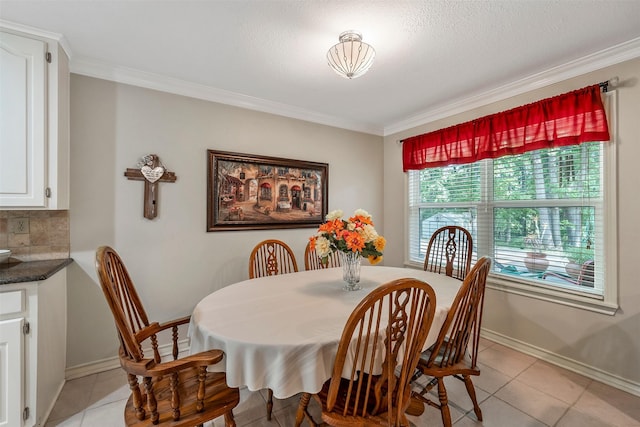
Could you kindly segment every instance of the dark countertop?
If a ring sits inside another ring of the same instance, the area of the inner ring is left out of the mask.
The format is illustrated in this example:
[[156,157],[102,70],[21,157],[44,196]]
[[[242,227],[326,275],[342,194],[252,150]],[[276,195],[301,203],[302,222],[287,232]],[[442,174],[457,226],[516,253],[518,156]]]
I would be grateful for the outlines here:
[[0,286],[8,284],[27,282],[40,281],[47,279],[60,270],[74,261],[71,257],[64,259],[47,260],[35,261],[29,261],[14,263],[0,263]]

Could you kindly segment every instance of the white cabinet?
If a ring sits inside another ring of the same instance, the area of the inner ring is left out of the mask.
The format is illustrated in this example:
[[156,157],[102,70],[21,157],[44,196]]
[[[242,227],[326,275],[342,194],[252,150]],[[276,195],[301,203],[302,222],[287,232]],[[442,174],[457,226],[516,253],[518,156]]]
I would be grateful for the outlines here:
[[24,318],[19,317],[17,318],[0,321],[0,426],[5,427],[19,426],[22,422],[22,411],[24,407],[23,394],[24,390],[22,382],[24,376],[23,357],[24,359],[23,334]]
[[24,427],[43,426],[65,382],[66,354],[66,269],[63,269],[44,281],[0,285],[0,427]]
[[31,209],[68,209],[69,201],[69,71],[67,55],[56,40],[20,32],[0,25],[0,208]]

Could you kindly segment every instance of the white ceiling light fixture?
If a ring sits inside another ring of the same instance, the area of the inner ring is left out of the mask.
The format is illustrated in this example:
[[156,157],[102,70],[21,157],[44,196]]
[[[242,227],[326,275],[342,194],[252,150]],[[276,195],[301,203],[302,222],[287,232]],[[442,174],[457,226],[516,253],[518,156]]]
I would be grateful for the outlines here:
[[327,53],[328,63],[337,74],[348,79],[353,79],[365,74],[372,64],[375,57],[375,51],[373,47],[366,43],[362,42],[362,35],[354,30],[349,30],[340,34],[339,39],[340,43],[333,46]]

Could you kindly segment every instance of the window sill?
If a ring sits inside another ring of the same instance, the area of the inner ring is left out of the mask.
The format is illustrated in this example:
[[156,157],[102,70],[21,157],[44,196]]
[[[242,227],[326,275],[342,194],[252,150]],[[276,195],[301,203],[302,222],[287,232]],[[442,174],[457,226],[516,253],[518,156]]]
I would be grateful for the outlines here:
[[490,274],[487,280],[487,288],[546,301],[554,303],[604,314],[609,315],[614,315],[618,308],[617,304],[605,301],[602,296],[586,293],[556,290],[541,286],[537,286],[496,275]]
[[[608,315],[614,315],[619,307],[617,304],[605,301],[601,295],[585,292],[580,292],[569,290],[558,290],[552,289],[542,286],[537,286],[528,282],[515,280],[504,275],[490,274],[487,280],[487,288],[495,290],[537,299],[549,302],[586,310]],[[407,261],[403,264],[407,268],[422,269],[423,265],[415,262]]]

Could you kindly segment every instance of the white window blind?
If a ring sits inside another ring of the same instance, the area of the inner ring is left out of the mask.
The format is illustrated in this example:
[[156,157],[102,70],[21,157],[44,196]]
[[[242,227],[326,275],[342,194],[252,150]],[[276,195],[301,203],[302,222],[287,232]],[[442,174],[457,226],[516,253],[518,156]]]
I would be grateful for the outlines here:
[[550,289],[575,295],[603,300],[618,294],[607,291],[607,267],[615,264],[615,252],[608,251],[615,239],[615,229],[608,223],[615,212],[615,196],[607,193],[615,190],[615,161],[607,160],[607,152],[612,150],[610,142],[591,142],[579,145],[533,151],[524,154],[480,161],[472,164],[454,165],[408,172],[408,263],[416,265],[423,263],[429,239],[435,230],[444,225],[458,225],[470,230],[474,240],[473,262],[485,254],[493,258],[492,277],[541,289]]

